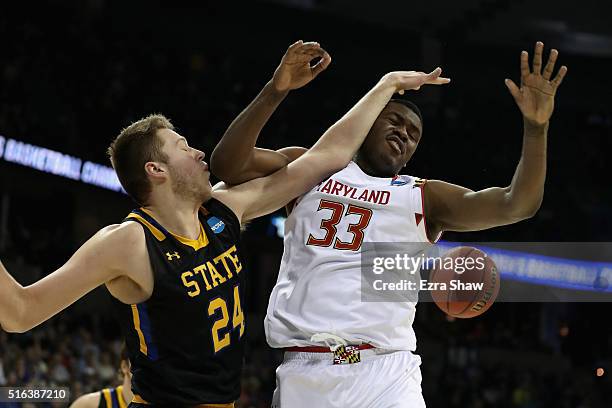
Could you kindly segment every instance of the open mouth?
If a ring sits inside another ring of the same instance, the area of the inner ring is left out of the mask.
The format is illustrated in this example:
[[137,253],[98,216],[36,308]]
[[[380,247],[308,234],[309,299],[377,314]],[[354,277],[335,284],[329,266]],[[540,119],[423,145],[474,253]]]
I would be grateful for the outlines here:
[[204,171],[208,171],[209,170],[209,166],[208,165],[205,161],[201,161],[201,163],[204,169]]

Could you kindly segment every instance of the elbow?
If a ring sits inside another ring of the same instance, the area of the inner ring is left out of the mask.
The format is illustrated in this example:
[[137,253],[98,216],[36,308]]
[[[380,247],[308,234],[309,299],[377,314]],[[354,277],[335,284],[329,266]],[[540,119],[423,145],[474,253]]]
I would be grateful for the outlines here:
[[519,196],[512,193],[511,187],[506,187],[506,199],[507,211],[513,223],[533,218],[539,210],[543,201],[543,192],[529,196],[524,194]]
[[222,157],[215,148],[210,157],[209,163],[209,167],[210,173],[214,174],[218,178],[224,181],[224,180],[228,174],[227,167],[223,166]]
[[24,333],[30,329],[24,324],[23,319],[16,315],[12,315],[2,319],[0,323],[1,328],[6,332],[11,333]]
[[19,334],[25,333],[29,329],[20,324],[16,322],[3,322],[1,325],[2,330],[3,330],[8,333],[12,333]]
[[538,212],[541,207],[543,200],[543,194],[541,194],[524,210],[524,214],[525,219],[533,218]]
[[524,217],[525,215],[525,219],[533,218],[537,213],[539,210],[541,206],[541,203],[538,204],[538,205],[531,208],[526,211]]
[[212,174],[220,180],[228,184],[236,184],[236,179],[240,171],[233,171],[231,167],[226,165],[219,156],[215,156],[214,152],[212,153],[209,165],[210,173]]
[[513,217],[514,222],[517,222],[529,219],[534,217],[540,209],[542,200],[532,205],[522,207],[514,211],[512,211]]
[[218,152],[215,150],[211,155],[209,166],[210,172],[218,179],[229,185],[237,185],[255,178],[251,173],[253,165],[252,164],[252,156],[250,156],[244,160],[239,160],[229,155],[224,155],[223,152]]

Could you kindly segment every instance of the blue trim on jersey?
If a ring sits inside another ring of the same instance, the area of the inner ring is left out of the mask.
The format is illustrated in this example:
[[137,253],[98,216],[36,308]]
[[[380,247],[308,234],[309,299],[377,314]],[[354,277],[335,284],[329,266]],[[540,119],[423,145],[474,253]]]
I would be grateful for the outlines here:
[[147,356],[152,360],[157,360],[158,356],[158,351],[155,343],[153,339],[150,321],[148,314],[147,308],[145,302],[137,305],[138,310],[140,319],[140,325],[147,347]]
[[116,388],[110,388],[110,394],[112,406],[112,408],[119,408],[117,392],[116,394]]
[[145,212],[140,210],[141,209],[135,209],[131,212],[133,212],[139,215],[144,218],[148,221],[158,229],[168,236],[172,236],[172,234],[167,231],[162,225],[158,223],[155,219]]

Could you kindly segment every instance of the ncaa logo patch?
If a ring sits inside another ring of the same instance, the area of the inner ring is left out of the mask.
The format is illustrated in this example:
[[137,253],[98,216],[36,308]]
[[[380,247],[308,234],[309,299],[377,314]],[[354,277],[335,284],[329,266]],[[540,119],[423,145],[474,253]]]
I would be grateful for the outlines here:
[[392,178],[390,185],[393,186],[402,186],[410,183],[411,179],[409,176],[401,175],[397,175]]
[[213,216],[207,220],[208,225],[209,225],[214,233],[217,234],[221,233],[224,229],[225,227],[225,223],[221,220],[216,217]]

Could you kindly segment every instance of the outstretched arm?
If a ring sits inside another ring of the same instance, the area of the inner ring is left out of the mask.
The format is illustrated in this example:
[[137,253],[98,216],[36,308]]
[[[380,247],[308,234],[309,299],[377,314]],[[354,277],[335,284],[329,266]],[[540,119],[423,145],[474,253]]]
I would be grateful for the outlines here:
[[[322,49],[318,43],[298,41],[289,47],[276,70],[273,77],[245,110],[233,121],[212,153],[210,164],[212,173],[223,181],[229,184],[238,184],[256,178],[265,176],[287,165],[290,161],[286,155],[279,151],[255,148],[256,141],[263,127],[290,90],[297,89],[307,84],[326,68],[332,60],[329,54]],[[311,60],[321,58],[315,65],[311,67]]]
[[549,60],[541,73],[543,45],[540,41],[535,46],[532,71],[530,70],[527,51],[521,52],[521,88],[509,79],[504,80],[523,116],[524,129],[522,153],[510,185],[506,187],[494,187],[475,192],[460,186],[435,180],[425,183],[425,209],[428,220],[427,224],[429,236],[435,236],[442,230],[459,231],[475,231],[514,223],[533,216],[540,207],[543,197],[546,172],[546,149],[549,120],[554,109],[554,96],[567,71],[567,67],[562,66],[555,77],[551,79],[558,53],[554,48],[550,53]]
[[395,92],[412,89],[418,89],[425,84],[448,84],[448,79],[439,77],[442,70],[438,68],[429,74],[418,72],[395,72],[385,75],[377,85],[371,90],[346,114],[336,123],[328,129],[313,147],[296,160],[269,176],[257,179],[229,188],[221,188],[214,191],[213,195],[228,205],[243,221],[266,214],[280,208],[291,200],[307,191],[319,182],[348,164],[362,143],[375,120]]
[[91,238],[71,257],[69,261],[57,270],[34,284],[24,287],[12,278],[0,262],[0,324],[5,331],[14,332],[25,332],[50,318],[102,284],[124,274],[133,265],[124,265],[124,263],[136,258],[135,254],[144,249],[144,236],[140,227],[133,222],[107,227],[101,230]]

